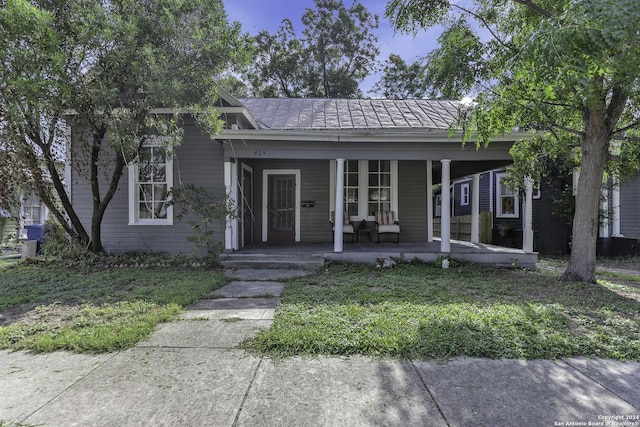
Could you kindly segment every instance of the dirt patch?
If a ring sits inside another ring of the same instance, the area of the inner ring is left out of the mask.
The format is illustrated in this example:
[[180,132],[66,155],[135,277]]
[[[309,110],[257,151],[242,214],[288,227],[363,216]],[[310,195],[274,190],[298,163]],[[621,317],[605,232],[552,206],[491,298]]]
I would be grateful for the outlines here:
[[38,324],[48,330],[54,330],[71,323],[72,314],[78,309],[76,305],[51,304],[46,306],[42,306],[24,305],[6,310],[0,313],[0,326],[8,326],[15,323],[22,323],[28,325],[33,325]]

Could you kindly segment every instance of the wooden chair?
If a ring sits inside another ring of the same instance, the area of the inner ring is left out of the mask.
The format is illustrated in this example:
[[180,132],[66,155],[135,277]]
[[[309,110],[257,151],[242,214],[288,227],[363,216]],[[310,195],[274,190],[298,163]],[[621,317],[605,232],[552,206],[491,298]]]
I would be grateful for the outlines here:
[[380,243],[380,234],[396,234],[397,239],[396,243],[399,243],[400,229],[399,222],[395,218],[395,211],[375,211],[375,227],[377,235],[377,243]]
[[[343,235],[351,235],[351,243],[355,243],[355,229],[352,223],[351,225],[349,212],[344,212],[343,227]],[[331,211],[331,217],[330,222],[332,226],[332,243],[335,239],[335,211]]]

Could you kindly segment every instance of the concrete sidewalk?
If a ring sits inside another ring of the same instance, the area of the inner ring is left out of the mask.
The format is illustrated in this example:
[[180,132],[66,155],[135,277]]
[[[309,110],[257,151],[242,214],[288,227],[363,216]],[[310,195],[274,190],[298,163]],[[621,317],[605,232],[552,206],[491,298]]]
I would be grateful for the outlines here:
[[144,342],[135,348],[118,353],[94,356],[60,353],[37,355],[21,352],[0,352],[0,421],[25,425],[64,426],[385,426],[536,426],[583,425],[640,426],[640,364],[578,358],[551,361],[493,360],[466,358],[443,363],[405,360],[401,361],[377,360],[360,357],[336,358],[294,358],[278,361],[249,355],[236,348],[238,343],[258,330],[270,326],[282,284],[260,275],[262,282],[238,280],[217,291],[218,299],[204,300],[189,309],[181,321],[163,324]]

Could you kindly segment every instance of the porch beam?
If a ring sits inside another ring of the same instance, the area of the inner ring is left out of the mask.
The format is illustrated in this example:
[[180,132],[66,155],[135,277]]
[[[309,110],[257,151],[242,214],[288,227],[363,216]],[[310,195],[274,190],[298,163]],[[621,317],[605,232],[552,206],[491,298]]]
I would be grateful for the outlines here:
[[433,242],[433,165],[431,160],[427,160],[426,164],[427,184],[426,182],[427,190],[427,242]]
[[471,238],[471,243],[479,243],[479,211],[480,189],[479,183],[480,181],[480,174],[473,174],[472,187],[472,195],[471,193],[472,201]]
[[451,159],[444,159],[440,161],[442,166],[441,189],[441,252],[445,253],[449,253],[451,249],[450,238],[450,224],[451,220],[450,215],[451,210],[450,189],[450,171]]
[[336,161],[336,182],[335,201],[334,224],[334,252],[339,253],[343,252],[343,236],[344,214],[344,172],[345,158],[338,158]]
[[523,250],[526,252],[533,252],[533,211],[532,207],[533,197],[533,180],[527,176],[524,181],[525,185],[524,218],[523,245]]

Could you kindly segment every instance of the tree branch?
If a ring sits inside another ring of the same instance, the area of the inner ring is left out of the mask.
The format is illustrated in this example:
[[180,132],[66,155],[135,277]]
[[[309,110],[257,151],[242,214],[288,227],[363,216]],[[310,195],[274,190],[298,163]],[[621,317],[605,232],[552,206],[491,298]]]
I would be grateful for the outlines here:
[[495,33],[491,27],[487,22],[484,17],[476,13],[457,4],[450,3],[451,7],[455,7],[479,20],[482,24],[491,34],[496,41],[502,46],[510,50],[516,50],[511,46],[506,43]]
[[529,0],[514,0],[514,2],[521,4],[533,10],[543,16],[547,18],[552,18],[553,14],[547,10],[536,4],[533,1]]

